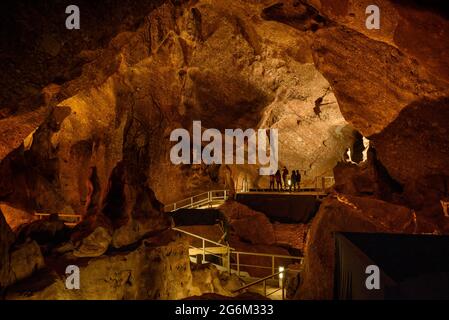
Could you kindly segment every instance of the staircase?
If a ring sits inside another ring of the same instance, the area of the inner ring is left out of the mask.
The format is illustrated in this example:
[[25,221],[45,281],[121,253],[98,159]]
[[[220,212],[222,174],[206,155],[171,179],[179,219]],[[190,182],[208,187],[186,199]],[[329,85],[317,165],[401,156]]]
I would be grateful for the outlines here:
[[[242,287],[234,291],[237,292],[253,287],[259,284],[263,284],[263,293],[266,297],[270,296],[275,297],[274,293],[280,293],[283,300],[285,296],[284,283],[286,272],[299,272],[299,270],[285,268],[280,265],[279,260],[284,260],[298,261],[302,264],[303,257],[282,255],[266,253],[262,253],[238,251],[227,244],[219,243],[201,236],[173,226],[172,230],[179,232],[187,236],[201,241],[202,245],[198,247],[191,245],[189,247],[189,255],[191,262],[200,264],[205,263],[210,263],[216,266],[221,271],[236,275],[247,284]],[[268,257],[271,261],[271,266],[252,264],[250,265],[241,263],[241,256],[247,256]],[[243,271],[242,268],[258,268],[267,270],[268,276],[261,278],[253,277],[247,271]],[[267,290],[267,283],[269,289],[273,289],[270,294]],[[276,264],[276,259],[279,262]]]

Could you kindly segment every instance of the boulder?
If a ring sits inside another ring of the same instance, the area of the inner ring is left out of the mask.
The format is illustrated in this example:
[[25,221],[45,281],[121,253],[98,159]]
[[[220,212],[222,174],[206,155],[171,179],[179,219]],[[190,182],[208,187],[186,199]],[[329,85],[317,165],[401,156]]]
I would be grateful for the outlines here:
[[[272,274],[272,257],[268,256],[249,255],[239,255],[239,264],[253,265],[258,267],[249,267],[241,266],[240,270],[248,273],[254,277],[264,277]],[[289,256],[290,254],[287,249],[272,245],[252,244],[240,241],[237,237],[231,237],[229,241],[230,246],[238,251],[245,252],[262,253]],[[275,258],[274,267],[274,272],[277,272],[279,266],[287,266],[295,261],[291,259]],[[236,256],[232,255],[232,263],[236,263]],[[235,265],[232,266],[235,270]]]
[[104,254],[107,250],[112,240],[112,235],[111,237],[110,231],[103,227],[99,226],[89,235],[81,240],[81,242],[77,248],[73,252],[74,256],[79,257],[98,257]]
[[338,192],[349,195],[371,197],[387,201],[405,201],[402,197],[403,186],[391,177],[386,169],[377,158],[376,150],[371,146],[367,152],[367,160],[358,164],[343,162],[339,162],[333,169],[335,181],[334,189]]
[[300,287],[294,298],[307,299],[333,299],[333,280],[335,247],[334,240],[334,232],[361,232],[384,233],[411,233],[420,232],[421,226],[413,211],[405,207],[370,198],[338,194],[333,194],[325,199],[312,223],[307,239],[305,252],[304,269],[302,274]]
[[273,224],[275,236],[275,244],[281,247],[291,249],[298,255],[304,252],[305,243],[308,230],[309,230],[310,224],[293,224],[277,223],[277,222]]
[[[47,266],[50,270],[46,273],[36,275],[8,288],[6,295],[6,299],[20,300],[24,299],[39,300],[74,300],[116,300],[181,299],[217,291],[223,294],[229,294],[226,285],[226,279],[217,278],[217,274],[212,268],[208,271],[200,272],[194,277],[195,271],[191,271],[188,253],[188,245],[184,238],[179,236],[175,233],[169,231],[160,233],[143,241],[136,247],[118,252],[109,252],[99,257],[89,258],[80,258],[68,255],[51,259]],[[77,265],[80,269],[80,290],[67,290],[65,286],[66,275],[65,268],[69,265]],[[203,275],[207,275],[206,279],[202,279]]]
[[16,230],[19,226],[32,222],[38,219],[36,216],[29,212],[25,210],[19,208],[15,208],[4,203],[2,203],[1,205],[0,203],[0,208],[6,220],[6,221],[12,230]]
[[14,283],[18,281],[22,280],[30,276],[35,272],[45,266],[44,259],[39,246],[36,241],[29,241],[12,249],[10,253],[10,257],[11,279],[10,283]]
[[34,240],[40,245],[50,244],[53,245],[57,245],[68,240],[69,234],[70,229],[64,224],[64,221],[58,219],[58,215],[52,215],[40,220],[36,220],[30,223],[24,224],[18,227],[16,231],[17,237],[17,241],[20,243],[24,242],[28,239]]
[[234,201],[228,201],[223,205],[218,208],[225,216],[234,233],[242,240],[255,244],[272,245],[276,242],[273,226],[268,218],[263,214],[253,210],[244,205]]

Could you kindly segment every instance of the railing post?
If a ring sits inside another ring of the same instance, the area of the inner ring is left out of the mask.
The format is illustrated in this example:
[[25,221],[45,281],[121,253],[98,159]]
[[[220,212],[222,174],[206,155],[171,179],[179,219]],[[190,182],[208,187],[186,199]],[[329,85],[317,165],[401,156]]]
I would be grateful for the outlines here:
[[236,255],[237,267],[237,274],[240,278],[240,263],[239,258],[239,254],[237,251]]
[[176,201],[173,205],[173,210],[176,210]]
[[266,280],[264,280],[263,284],[264,282],[264,287],[263,285],[264,289],[264,296],[266,297],[267,296],[266,287]]
[[229,246],[226,248],[228,249],[227,252],[227,267],[229,275],[231,275],[231,251]]
[[224,190],[224,200],[227,200],[227,190]]
[[205,241],[203,237],[202,242],[203,256],[202,263],[205,263]]
[[273,254],[272,259],[272,274],[276,273],[275,272],[275,258]]
[[284,300],[284,287],[285,275],[285,271],[284,267],[279,266],[279,285],[282,292],[282,300]]

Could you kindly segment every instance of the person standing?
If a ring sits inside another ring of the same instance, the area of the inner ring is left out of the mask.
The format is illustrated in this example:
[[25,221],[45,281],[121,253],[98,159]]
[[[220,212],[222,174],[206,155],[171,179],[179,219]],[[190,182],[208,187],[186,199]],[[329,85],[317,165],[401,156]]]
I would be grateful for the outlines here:
[[282,174],[282,178],[284,186],[284,190],[287,190],[287,180],[289,171],[288,170],[285,165],[283,168]]
[[296,189],[296,174],[295,170],[292,170],[291,179],[291,183],[289,187],[290,193],[292,189],[293,186],[293,191],[297,190]]
[[279,170],[277,170],[275,176],[275,178],[277,186],[277,190],[280,191],[282,187],[281,174]]
[[296,182],[298,186],[298,191],[300,191],[301,190],[300,185],[301,179],[301,175],[299,171],[300,170],[296,170]]
[[275,186],[275,176],[272,171],[269,177],[270,181],[270,183],[269,187],[270,191],[274,190]]

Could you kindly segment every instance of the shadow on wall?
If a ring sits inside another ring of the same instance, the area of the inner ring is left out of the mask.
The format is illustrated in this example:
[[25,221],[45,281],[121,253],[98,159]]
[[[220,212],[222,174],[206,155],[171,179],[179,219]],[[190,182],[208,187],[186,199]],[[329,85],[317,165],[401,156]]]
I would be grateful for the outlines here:
[[404,195],[412,207],[418,209],[434,205],[440,198],[449,195],[444,193],[444,184],[440,182],[449,176],[449,129],[446,125],[449,121],[449,97],[437,100],[423,100],[415,102],[403,109],[395,120],[380,133],[372,137],[378,158],[391,176],[404,186]]

